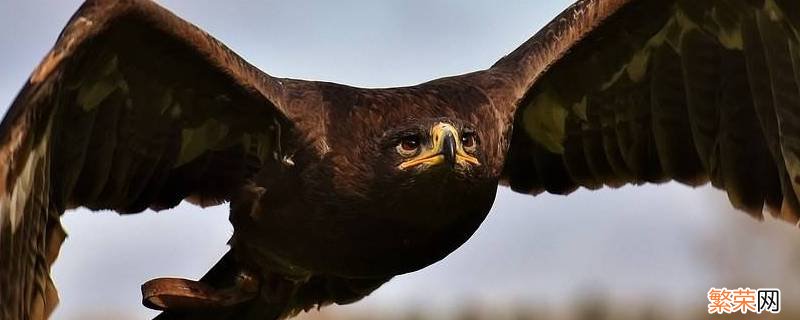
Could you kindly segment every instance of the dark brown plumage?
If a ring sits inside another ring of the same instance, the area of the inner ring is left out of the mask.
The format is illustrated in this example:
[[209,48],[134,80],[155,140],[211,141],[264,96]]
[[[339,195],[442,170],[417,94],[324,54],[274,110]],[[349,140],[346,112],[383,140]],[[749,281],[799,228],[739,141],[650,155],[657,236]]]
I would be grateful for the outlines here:
[[363,89],[328,83],[274,78],[254,68],[209,36],[149,0],[89,1],[73,16],[55,46],[22,89],[0,126],[0,314],[1,319],[45,319],[58,300],[48,272],[64,238],[58,218],[68,208],[112,209],[125,214],[173,207],[184,199],[206,206],[231,201],[232,250],[201,280],[157,279],[142,286],[146,306],[166,310],[158,319],[246,319],[283,318],[315,306],[358,301],[395,275],[422,269],[453,251],[471,236],[491,208],[499,181],[520,192],[565,194],[577,189],[674,180],[694,186],[708,182],[727,191],[733,205],[760,219],[764,207],[787,221],[798,223],[800,64],[797,5],[788,0],[762,1],[728,0],[704,1],[587,0],[576,3],[525,44],[486,70],[403,88]]

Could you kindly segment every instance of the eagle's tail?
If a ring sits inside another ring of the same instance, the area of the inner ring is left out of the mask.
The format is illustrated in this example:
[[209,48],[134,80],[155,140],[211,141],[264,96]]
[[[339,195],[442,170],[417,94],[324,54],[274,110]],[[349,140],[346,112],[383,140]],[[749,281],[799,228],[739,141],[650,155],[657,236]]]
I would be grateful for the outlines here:
[[313,276],[305,280],[289,280],[277,274],[271,276],[257,275],[248,272],[237,262],[234,254],[229,250],[205,276],[198,281],[173,278],[160,278],[149,281],[142,286],[143,302],[148,307],[164,311],[153,320],[221,320],[244,319],[285,319],[296,315],[300,312],[334,303],[345,304],[359,301],[390,279],[348,279],[331,276]]

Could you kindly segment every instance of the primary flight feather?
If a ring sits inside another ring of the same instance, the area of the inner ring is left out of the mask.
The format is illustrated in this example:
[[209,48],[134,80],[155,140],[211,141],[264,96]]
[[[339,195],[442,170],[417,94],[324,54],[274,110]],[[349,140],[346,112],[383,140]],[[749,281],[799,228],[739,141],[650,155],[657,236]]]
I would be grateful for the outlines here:
[[280,319],[319,305],[356,302],[396,275],[421,269],[445,257],[472,236],[492,206],[499,183],[523,193],[568,193],[582,186],[589,189],[674,180],[695,186],[709,182],[727,191],[731,204],[760,219],[764,210],[795,224],[799,221],[800,157],[800,5],[790,0],[726,0],[704,1],[587,0],[577,2],[527,42],[488,69],[402,88],[362,89],[331,83],[275,78],[257,70],[207,34],[148,0],[89,0],[75,13],[53,48],[24,85],[0,126],[0,319],[46,319],[57,303],[57,293],[48,273],[65,236],[59,220],[65,210],[78,207],[132,213],[170,208],[185,200],[204,206],[230,201],[233,232],[230,251],[199,281],[171,278],[154,279],[143,286],[144,304],[165,311],[158,319]]

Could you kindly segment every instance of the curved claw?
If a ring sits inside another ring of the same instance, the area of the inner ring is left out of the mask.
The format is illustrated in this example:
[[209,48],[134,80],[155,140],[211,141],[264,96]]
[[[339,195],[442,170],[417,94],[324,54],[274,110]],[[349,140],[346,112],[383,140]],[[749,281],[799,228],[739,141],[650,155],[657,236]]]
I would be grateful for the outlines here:
[[149,308],[164,311],[214,309],[232,306],[253,299],[256,295],[259,281],[247,274],[239,274],[235,286],[229,288],[217,289],[203,282],[179,278],[158,278],[145,282],[142,286],[142,304]]

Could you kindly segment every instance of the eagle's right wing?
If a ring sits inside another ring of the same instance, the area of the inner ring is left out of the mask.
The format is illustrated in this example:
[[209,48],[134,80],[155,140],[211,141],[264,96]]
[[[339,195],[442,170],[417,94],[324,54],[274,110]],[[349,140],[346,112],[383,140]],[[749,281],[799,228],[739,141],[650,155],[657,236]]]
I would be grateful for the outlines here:
[[292,128],[281,107],[283,93],[279,82],[249,65],[213,38],[152,2],[143,0],[112,1],[90,0],[73,16],[53,48],[34,72],[13,103],[0,126],[0,319],[44,319],[58,301],[48,272],[65,235],[58,220],[64,210],[81,206],[93,209],[110,209],[125,213],[173,207],[185,198],[202,205],[217,204],[229,198],[233,192],[257,171],[280,156],[280,137],[287,138]]

